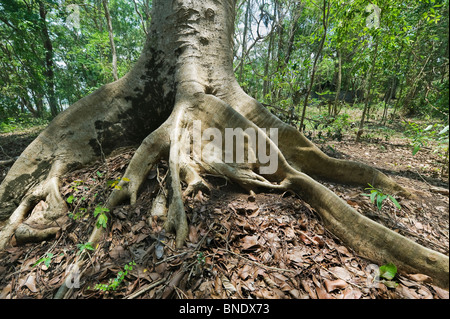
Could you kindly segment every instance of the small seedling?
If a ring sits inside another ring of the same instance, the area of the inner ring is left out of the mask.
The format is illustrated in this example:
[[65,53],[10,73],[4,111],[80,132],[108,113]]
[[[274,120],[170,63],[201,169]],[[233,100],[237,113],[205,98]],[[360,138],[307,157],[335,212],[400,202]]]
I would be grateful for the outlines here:
[[388,263],[379,267],[380,274],[380,278],[384,278],[380,282],[384,283],[388,288],[394,288],[398,286],[398,283],[394,282],[393,280],[397,272],[397,267],[392,263]]
[[200,265],[204,265],[205,263],[205,257],[203,253],[201,252],[200,251],[197,255],[197,263]]
[[34,267],[42,263],[48,268],[50,265],[52,257],[53,259],[53,254],[48,252],[47,252],[46,256],[39,259],[32,267]]
[[96,217],[98,216],[97,222],[96,224],[97,228],[104,227],[102,228],[106,228],[107,223],[108,219],[106,212],[109,212],[109,209],[99,205],[95,208],[94,213],[94,217]]
[[93,251],[94,249],[94,247],[92,247],[92,243],[88,242],[87,243],[81,244],[77,244],[78,250],[77,255],[81,254],[83,251],[87,251],[89,250]]
[[136,264],[136,263],[133,261],[124,266],[124,270],[119,272],[116,277],[117,278],[111,279],[110,279],[108,284],[98,284],[94,287],[95,289],[104,291],[104,292],[112,290],[116,290],[117,288],[127,275],[129,270],[130,272]]
[[363,193],[361,195],[370,197],[370,201],[375,204],[376,203],[378,210],[381,210],[384,200],[389,199],[390,199],[393,204],[399,209],[401,209],[401,206],[396,199],[392,196],[388,194],[384,194],[381,190],[376,188],[370,184],[367,184],[371,187],[365,188],[365,190],[370,190],[370,194]]

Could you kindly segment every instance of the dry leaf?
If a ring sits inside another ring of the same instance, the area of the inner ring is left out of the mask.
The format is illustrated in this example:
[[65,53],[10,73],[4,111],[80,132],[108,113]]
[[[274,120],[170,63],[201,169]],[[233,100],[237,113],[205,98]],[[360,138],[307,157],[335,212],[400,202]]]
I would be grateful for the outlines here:
[[277,287],[276,283],[268,276],[270,275],[265,274],[263,277],[264,282],[271,288],[273,288]]
[[312,289],[307,280],[303,279],[301,282],[302,286],[312,299],[317,299],[317,297],[316,292]]
[[297,289],[293,289],[289,291],[289,293],[293,298],[298,299],[300,298],[300,293]]
[[320,287],[316,287],[316,292],[319,299],[335,299],[331,296],[333,295],[328,294],[324,288]]
[[431,285],[432,287],[441,299],[449,299],[449,292],[441,288],[434,285]]
[[194,244],[196,244],[198,241],[198,231],[196,227],[192,225],[190,225],[189,230],[189,241]]
[[21,287],[25,285],[31,292],[35,293],[38,291],[36,287],[35,274],[27,276],[24,280],[24,278],[19,279],[19,287]]
[[8,284],[8,285],[4,287],[0,294],[0,299],[6,299],[11,291],[11,283]]
[[352,278],[351,275],[345,268],[341,267],[331,267],[333,268],[329,268],[329,271],[339,279],[346,280],[344,281],[348,281]]
[[431,282],[431,278],[429,276],[422,274],[409,274],[405,276],[412,280],[419,282]]
[[258,242],[258,236],[254,235],[255,236],[247,236],[243,238],[242,238],[241,242],[241,246],[243,250],[246,250],[252,247],[259,245]]
[[347,287],[343,292],[343,298],[346,299],[360,299],[362,295],[362,293],[361,291],[357,289],[353,289],[352,287]]
[[233,284],[223,275],[221,277],[222,284],[225,289],[230,295],[236,292],[237,291]]
[[242,280],[246,280],[250,275],[251,266],[247,265],[245,265],[240,269],[239,274],[239,275]]
[[343,289],[347,287],[348,285],[348,283],[343,280],[340,279],[332,281],[325,279],[324,284],[325,282],[325,287],[328,293],[336,289]]

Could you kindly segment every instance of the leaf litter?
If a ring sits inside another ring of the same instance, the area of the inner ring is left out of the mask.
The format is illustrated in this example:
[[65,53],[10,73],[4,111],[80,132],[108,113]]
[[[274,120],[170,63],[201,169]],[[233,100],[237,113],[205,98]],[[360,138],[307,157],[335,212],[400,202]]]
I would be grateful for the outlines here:
[[[87,299],[92,298],[161,298],[312,299],[387,299],[404,298],[427,299],[449,299],[448,292],[431,284],[429,278],[422,274],[397,274],[394,279],[398,286],[392,289],[374,279],[372,263],[358,256],[325,229],[314,210],[294,194],[273,192],[248,194],[238,187],[219,178],[205,176],[213,187],[210,194],[200,194],[186,200],[185,207],[190,227],[186,245],[181,249],[175,249],[175,235],[163,232],[164,214],[150,214],[160,193],[158,173],[162,177],[167,170],[166,162],[160,162],[157,172],[150,175],[135,205],[124,204],[111,210],[107,236],[89,256],[83,267],[80,288],[71,291],[69,298]],[[65,279],[66,271],[77,257],[77,245],[87,241],[95,223],[92,213],[95,207],[105,201],[110,191],[105,186],[108,180],[119,180],[135,150],[125,149],[116,155],[94,165],[74,171],[64,179],[61,189],[64,198],[75,197],[68,207],[74,212],[77,208],[81,213],[69,221],[55,239],[36,244],[11,247],[0,253],[0,298],[51,298]],[[435,200],[439,195],[439,216],[432,215],[431,204],[426,201],[401,200],[402,211],[392,205],[381,211],[372,205],[359,188],[324,183],[360,212],[426,246],[448,254],[448,223],[442,222],[449,213],[445,206],[445,195],[430,192],[427,197]],[[94,288],[98,284],[104,284],[118,275],[131,260],[136,264],[116,290],[103,292]],[[54,256],[47,267],[32,267],[34,263],[49,252]]]

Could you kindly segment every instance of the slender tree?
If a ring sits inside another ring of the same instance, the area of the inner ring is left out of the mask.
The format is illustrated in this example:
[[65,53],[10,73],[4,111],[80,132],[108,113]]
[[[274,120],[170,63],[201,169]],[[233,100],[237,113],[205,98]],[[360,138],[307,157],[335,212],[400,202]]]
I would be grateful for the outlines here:
[[112,59],[112,72],[114,80],[115,81],[119,80],[118,79],[117,68],[117,58],[116,49],[114,41],[114,36],[111,19],[108,6],[108,0],[102,0],[104,11],[108,29],[108,34],[110,42]]

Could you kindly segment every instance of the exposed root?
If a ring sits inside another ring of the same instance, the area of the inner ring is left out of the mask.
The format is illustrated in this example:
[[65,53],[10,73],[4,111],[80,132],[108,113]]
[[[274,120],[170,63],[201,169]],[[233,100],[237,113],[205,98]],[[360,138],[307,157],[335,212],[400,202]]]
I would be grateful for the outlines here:
[[6,224],[0,233],[0,249],[3,249],[9,242],[14,234],[17,244],[42,241],[55,236],[61,229],[61,227],[67,219],[67,206],[60,193],[59,188],[60,181],[58,175],[66,170],[65,167],[56,162],[49,174],[49,178],[33,187],[29,194],[22,199],[21,202],[11,215]]
[[407,197],[413,196],[410,191],[402,187],[377,169],[360,162],[331,158],[324,153],[296,129],[280,120],[272,114],[260,103],[243,92],[241,88],[237,86],[234,90],[234,94],[230,94],[226,100],[238,112],[261,128],[277,128],[279,132],[278,137],[278,147],[289,164],[295,169],[311,176],[316,176],[328,180],[346,184],[355,184],[365,186],[369,183],[379,188],[383,189],[386,193]]

